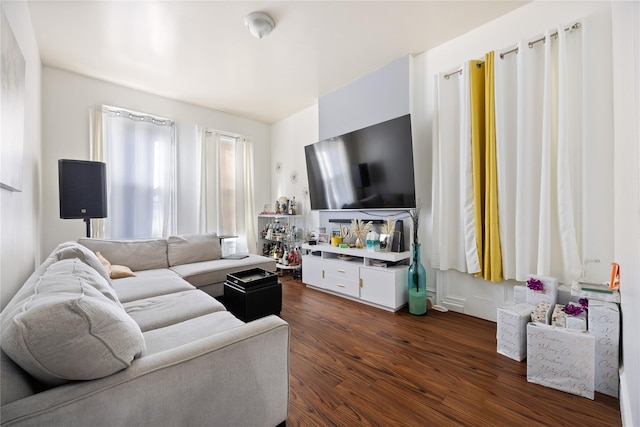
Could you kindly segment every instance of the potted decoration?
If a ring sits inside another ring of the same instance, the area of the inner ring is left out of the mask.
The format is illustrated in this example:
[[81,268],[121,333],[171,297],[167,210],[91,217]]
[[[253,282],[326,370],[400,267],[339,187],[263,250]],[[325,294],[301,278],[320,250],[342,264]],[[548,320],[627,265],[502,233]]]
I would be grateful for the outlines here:
[[420,217],[421,204],[419,202],[417,207],[409,212],[412,222],[413,228],[412,251],[412,260],[408,272],[408,300],[409,312],[414,315],[424,315],[427,311],[426,273],[425,269],[421,263],[420,244],[418,241],[418,233]]

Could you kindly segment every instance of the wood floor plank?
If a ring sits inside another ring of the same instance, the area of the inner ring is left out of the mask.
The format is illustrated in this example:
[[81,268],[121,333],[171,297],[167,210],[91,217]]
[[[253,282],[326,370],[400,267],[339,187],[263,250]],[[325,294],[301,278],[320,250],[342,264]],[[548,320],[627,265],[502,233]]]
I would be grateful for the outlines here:
[[290,360],[290,402],[287,426],[412,426],[437,425],[500,426],[504,425],[611,426],[621,425],[619,400],[598,393],[592,400],[526,382],[526,362],[517,362],[496,353],[495,323],[457,313],[429,311],[426,316],[411,316],[406,309],[392,313],[307,288],[299,281],[283,278],[283,308],[280,316],[291,325]]

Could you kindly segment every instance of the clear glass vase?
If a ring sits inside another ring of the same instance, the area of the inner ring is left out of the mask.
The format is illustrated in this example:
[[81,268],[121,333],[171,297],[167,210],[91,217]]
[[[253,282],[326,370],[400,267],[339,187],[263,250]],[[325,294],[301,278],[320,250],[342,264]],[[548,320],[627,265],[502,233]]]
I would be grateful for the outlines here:
[[421,263],[420,252],[420,243],[414,243],[412,247],[412,261],[408,271],[408,302],[409,312],[414,315],[424,315],[427,311],[426,273],[425,269]]

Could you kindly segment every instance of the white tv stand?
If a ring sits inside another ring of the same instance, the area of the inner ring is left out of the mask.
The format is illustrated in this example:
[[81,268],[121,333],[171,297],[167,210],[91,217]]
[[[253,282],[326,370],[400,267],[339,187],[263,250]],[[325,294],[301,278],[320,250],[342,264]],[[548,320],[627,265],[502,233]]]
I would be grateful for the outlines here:
[[[325,244],[311,245],[303,243],[302,248],[310,252],[302,257],[302,281],[309,287],[377,307],[389,311],[397,311],[407,303],[407,277],[408,265],[411,255],[410,251],[400,252],[370,252],[365,249],[341,248]],[[386,267],[377,265],[381,263],[387,263]]]

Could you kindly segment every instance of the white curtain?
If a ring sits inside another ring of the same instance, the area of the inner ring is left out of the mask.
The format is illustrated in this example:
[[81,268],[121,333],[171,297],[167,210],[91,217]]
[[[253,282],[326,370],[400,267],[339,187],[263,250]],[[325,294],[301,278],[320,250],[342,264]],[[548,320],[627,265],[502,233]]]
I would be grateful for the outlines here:
[[95,229],[95,237],[124,238],[166,237],[176,232],[176,153],[175,126],[173,121],[144,114],[106,106],[92,109],[91,118],[92,160],[105,161],[107,170],[107,192],[108,216]]
[[244,200],[245,238],[247,247],[246,251],[257,254],[257,219],[255,206],[254,181],[254,144],[252,138],[243,138],[244,151]]
[[433,184],[433,234],[431,259],[433,267],[443,270],[454,269],[463,272],[476,273],[480,271],[480,267],[476,243],[475,210],[473,191],[472,162],[470,124],[470,97],[468,63],[463,65],[460,72],[442,73],[437,77],[436,85],[437,109],[439,113],[434,129]]
[[498,163],[498,185],[501,240],[504,278],[523,281],[531,274],[535,274],[557,277],[567,284],[577,280],[581,272],[580,249],[581,210],[582,128],[582,60],[581,31],[566,31],[563,27],[546,31],[543,41],[529,40],[518,43],[518,51],[496,60],[496,124]]
[[[575,24],[568,29],[561,27],[547,30],[542,37],[518,42],[516,49],[506,49],[495,59],[495,101],[499,226],[504,278],[525,281],[531,273],[556,277],[567,284],[579,279],[581,268],[583,176],[583,105],[586,101],[582,75],[583,61],[582,35],[585,29]],[[459,73],[436,76],[436,112],[434,116],[433,225],[432,259],[434,267],[442,270],[451,269],[472,273],[479,271],[474,232],[469,137],[469,97],[466,63]]]
[[[516,253],[515,249],[516,233],[516,205],[517,185],[515,177],[517,177],[517,145],[518,123],[513,116],[517,106],[517,81],[516,68],[518,56],[512,52],[501,57],[497,55],[494,62],[495,70],[495,85],[496,149],[498,185],[499,230],[502,253],[502,260],[503,278],[513,280],[516,276]],[[518,46],[519,51],[522,46]]]
[[197,127],[199,160],[198,165],[200,179],[199,200],[199,232],[215,232],[221,235],[232,235],[237,237],[223,240],[223,253],[246,252],[256,253],[257,238],[256,229],[256,212],[254,204],[253,143],[252,138]]

